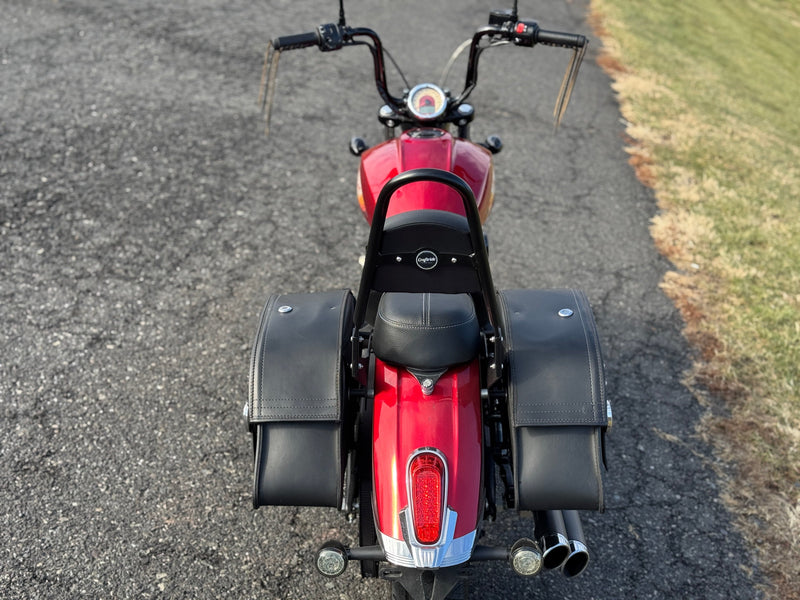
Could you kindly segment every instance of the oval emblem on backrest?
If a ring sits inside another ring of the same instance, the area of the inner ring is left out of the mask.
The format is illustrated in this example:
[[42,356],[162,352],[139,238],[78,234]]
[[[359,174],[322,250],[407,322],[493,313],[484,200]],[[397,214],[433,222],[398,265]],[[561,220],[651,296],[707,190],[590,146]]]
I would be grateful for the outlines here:
[[433,251],[427,250],[421,250],[416,256],[416,263],[418,267],[424,270],[430,270],[436,267],[438,263],[438,257]]

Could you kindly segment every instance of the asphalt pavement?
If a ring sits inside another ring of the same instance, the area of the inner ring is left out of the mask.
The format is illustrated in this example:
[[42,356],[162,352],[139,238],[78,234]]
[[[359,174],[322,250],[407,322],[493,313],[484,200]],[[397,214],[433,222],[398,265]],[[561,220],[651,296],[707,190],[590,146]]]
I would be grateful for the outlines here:
[[[331,537],[354,543],[358,529],[334,509],[251,508],[251,443],[240,413],[246,397],[249,353],[261,307],[270,293],[355,288],[368,229],[355,200],[356,159],[346,150],[352,134],[380,142],[369,53],[362,48],[324,54],[312,49],[282,55],[271,135],[265,139],[256,99],[264,49],[272,36],[302,32],[339,17],[336,1],[152,0],[0,0],[0,474],[0,595],[5,598],[285,598],[353,600],[385,597],[385,582],[361,580],[355,565],[334,582],[317,575],[311,563],[318,544]],[[476,107],[475,139],[497,133],[506,147],[496,158],[496,203],[487,225],[496,287],[583,287],[594,306],[606,358],[615,422],[608,444],[607,512],[583,514],[592,560],[585,574],[569,580],[554,572],[531,580],[515,577],[506,564],[477,564],[473,588],[476,599],[759,598],[757,568],[720,499],[725,469],[695,432],[704,410],[680,381],[692,362],[678,314],[658,286],[668,265],[653,248],[647,227],[656,210],[654,196],[637,181],[624,153],[624,130],[609,80],[594,62],[599,44],[594,38],[563,125],[555,135],[551,114],[568,54],[550,49],[499,48],[486,52],[472,104]],[[411,83],[436,80],[451,50],[486,21],[488,11],[510,3],[347,0],[348,22],[378,30]],[[521,1],[520,14],[551,29],[590,33],[584,0],[546,2]],[[487,528],[486,543],[508,543],[531,534],[529,522],[506,510]],[[457,88],[465,66],[458,62],[448,83]],[[401,86],[390,70],[390,86]]]

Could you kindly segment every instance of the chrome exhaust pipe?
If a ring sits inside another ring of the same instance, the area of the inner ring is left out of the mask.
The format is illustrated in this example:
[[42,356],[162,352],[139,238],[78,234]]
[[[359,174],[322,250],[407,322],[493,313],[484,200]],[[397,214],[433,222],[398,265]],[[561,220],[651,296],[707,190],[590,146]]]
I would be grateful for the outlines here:
[[573,577],[578,575],[585,570],[589,562],[589,553],[586,544],[581,522],[577,511],[573,510],[564,510],[562,513],[568,540],[569,538],[569,554],[561,567],[562,573],[567,577]]
[[567,559],[570,552],[570,548],[562,511],[556,510],[534,511],[534,528],[535,536],[543,550],[542,558],[544,569],[554,569],[560,567]]

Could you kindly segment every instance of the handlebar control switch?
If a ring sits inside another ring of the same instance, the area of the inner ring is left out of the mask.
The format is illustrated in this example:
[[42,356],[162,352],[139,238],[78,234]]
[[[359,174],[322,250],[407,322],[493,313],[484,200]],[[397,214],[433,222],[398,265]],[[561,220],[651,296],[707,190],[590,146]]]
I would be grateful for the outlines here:
[[540,29],[536,21],[518,21],[514,27],[513,35],[514,35],[513,41],[516,45],[526,47],[533,47],[537,40],[537,35]]
[[341,28],[334,23],[319,25],[317,29],[319,37],[319,49],[324,52],[329,51],[335,51],[341,49],[344,42]]
[[502,27],[507,23],[514,23],[517,19],[517,14],[511,9],[496,9],[490,11],[489,20],[488,24],[491,26]]

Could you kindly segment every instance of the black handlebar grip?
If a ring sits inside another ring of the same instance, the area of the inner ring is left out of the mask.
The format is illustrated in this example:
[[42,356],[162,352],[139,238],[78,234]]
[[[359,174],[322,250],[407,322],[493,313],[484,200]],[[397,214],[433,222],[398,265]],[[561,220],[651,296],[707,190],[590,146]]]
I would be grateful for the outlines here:
[[581,48],[585,46],[587,41],[586,37],[582,35],[543,30],[539,29],[536,33],[536,37],[535,42],[542,44],[570,48]]
[[305,33],[279,37],[271,41],[275,50],[291,50],[305,48],[319,45],[320,41],[318,32],[317,31]]

